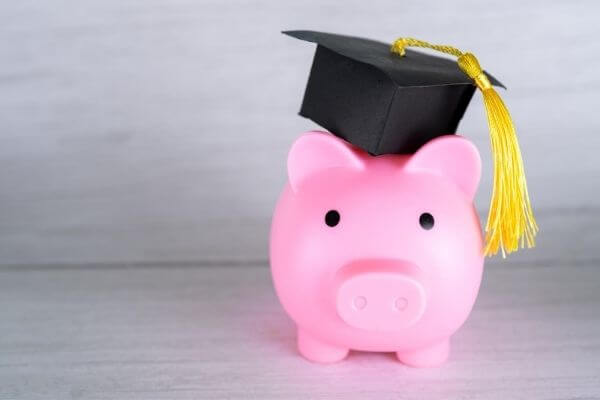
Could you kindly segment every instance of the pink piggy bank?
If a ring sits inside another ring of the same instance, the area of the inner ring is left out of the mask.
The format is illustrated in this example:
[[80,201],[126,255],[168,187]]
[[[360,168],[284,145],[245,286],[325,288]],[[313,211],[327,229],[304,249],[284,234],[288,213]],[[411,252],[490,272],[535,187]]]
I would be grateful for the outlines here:
[[476,299],[482,276],[484,259],[480,223],[472,202],[480,177],[481,163],[478,151],[472,143],[459,136],[451,135],[434,138],[412,155],[392,155],[372,156],[327,133],[309,132],[300,137],[291,148],[287,161],[289,183],[285,187],[274,212],[270,241],[270,255],[273,280],[281,303],[298,328],[298,351],[309,360],[322,363],[336,362],[345,358],[350,350],[381,352],[394,352],[403,364],[418,367],[438,366],[448,359],[450,337],[466,320]]

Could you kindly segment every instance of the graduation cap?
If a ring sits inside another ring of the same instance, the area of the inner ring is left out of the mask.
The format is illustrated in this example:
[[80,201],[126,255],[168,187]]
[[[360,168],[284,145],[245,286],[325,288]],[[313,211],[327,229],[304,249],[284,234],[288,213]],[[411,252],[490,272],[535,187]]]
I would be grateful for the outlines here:
[[[300,113],[343,139],[373,155],[412,153],[435,137],[454,133],[476,89],[481,90],[487,113],[494,163],[494,185],[486,230],[486,254],[491,255],[501,250],[504,255],[525,246],[533,247],[537,228],[529,199],[522,160],[514,127],[507,109],[493,86],[505,87],[491,75],[483,71],[474,55],[449,46],[441,46],[410,38],[399,38],[391,45],[363,38],[311,31],[285,31],[286,35],[317,44],[316,50]],[[434,50],[456,57],[457,61],[407,49],[407,47],[420,47]]]

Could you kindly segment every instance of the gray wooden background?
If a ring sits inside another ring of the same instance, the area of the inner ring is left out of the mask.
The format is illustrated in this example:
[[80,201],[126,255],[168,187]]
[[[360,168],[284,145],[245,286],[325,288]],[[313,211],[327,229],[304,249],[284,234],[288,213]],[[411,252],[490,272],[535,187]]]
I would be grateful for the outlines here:
[[[316,126],[297,115],[315,47],[280,35],[284,29],[311,29],[366,36],[388,42],[403,34],[473,50],[484,66],[510,87],[504,96],[518,126],[531,192],[542,230],[537,257],[549,258],[570,255],[599,259],[600,120],[598,116],[600,85],[600,3],[596,1],[443,1],[426,5],[419,1],[207,1],[173,0],[35,1],[22,0],[0,2],[0,264],[212,262],[217,259],[241,264],[266,259],[269,217],[285,178],[285,157],[290,144],[300,133]],[[484,155],[488,154],[487,129],[480,100],[476,97],[459,130],[473,139]],[[486,210],[490,186],[489,157],[477,201],[479,209]]]

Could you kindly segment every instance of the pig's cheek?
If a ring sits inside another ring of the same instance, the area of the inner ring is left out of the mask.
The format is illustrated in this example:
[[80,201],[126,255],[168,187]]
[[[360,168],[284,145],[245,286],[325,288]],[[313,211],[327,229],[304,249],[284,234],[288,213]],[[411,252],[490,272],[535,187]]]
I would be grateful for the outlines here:
[[484,259],[481,250],[481,237],[478,220],[471,217],[472,213],[470,209],[456,206],[456,210],[432,210],[436,223],[431,230],[423,230],[418,236],[418,243],[414,261],[418,265],[423,269],[428,300],[425,318],[430,324],[446,334],[456,331],[466,320],[475,302],[479,289],[482,276]]
[[[429,303],[431,311],[434,315],[447,316],[448,318],[444,325],[448,326],[451,331],[457,329],[467,318],[475,302],[479,288],[480,282],[480,274],[476,271],[472,274],[456,274],[456,278],[451,281],[446,280],[444,281],[440,280],[431,284],[429,288]],[[480,269],[475,266],[471,266],[475,269]]]
[[439,273],[435,274],[429,274],[429,281],[427,286],[428,296],[428,308],[427,312],[439,329],[449,334],[459,329],[468,317],[476,300],[480,286],[483,269],[483,257],[475,255],[464,254],[464,258],[459,258],[454,261],[434,266]]
[[274,270],[274,280],[278,295],[283,306],[288,313],[297,323],[310,324],[323,318],[333,312],[333,308],[328,306],[333,304],[333,300],[329,298],[331,291],[327,284],[330,280],[328,276],[329,269],[325,262],[314,257],[306,256],[306,252],[300,246],[293,249],[290,253],[290,257],[287,263]]
[[321,293],[327,289],[327,284],[332,280],[339,263],[339,252],[337,248],[338,244],[335,239],[331,237],[334,233],[325,231],[333,228],[327,227],[321,220],[316,224],[312,221],[306,221],[303,223],[310,225],[298,229],[298,235],[294,238],[293,258],[290,262],[290,274],[298,285],[303,290],[302,295],[313,295]]
[[305,319],[308,309],[314,313],[321,312],[319,305],[324,303],[322,297],[328,293],[326,286],[329,267],[327,246],[323,242],[323,230],[330,229],[326,225],[321,214],[316,222],[312,213],[300,213],[299,209],[306,209],[297,205],[281,213],[282,218],[278,218],[274,223],[271,247],[271,256],[273,277],[277,293],[285,309],[296,321]]

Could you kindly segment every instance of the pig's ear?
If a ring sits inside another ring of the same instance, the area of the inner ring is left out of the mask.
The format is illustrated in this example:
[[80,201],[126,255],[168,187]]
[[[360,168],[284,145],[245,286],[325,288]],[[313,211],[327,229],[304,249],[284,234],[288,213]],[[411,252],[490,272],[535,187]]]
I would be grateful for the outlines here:
[[360,170],[364,168],[363,162],[350,145],[344,141],[328,133],[322,132],[315,131],[306,133],[296,140],[289,153],[287,164],[289,181],[294,191],[296,191],[303,180],[310,175],[322,170],[339,167]]
[[481,174],[481,161],[479,153],[477,149],[471,142],[464,138],[456,135],[448,135],[436,138],[427,143],[414,154],[406,164],[406,168],[410,171],[426,171],[446,177],[452,181],[471,199],[474,197],[478,186]]

